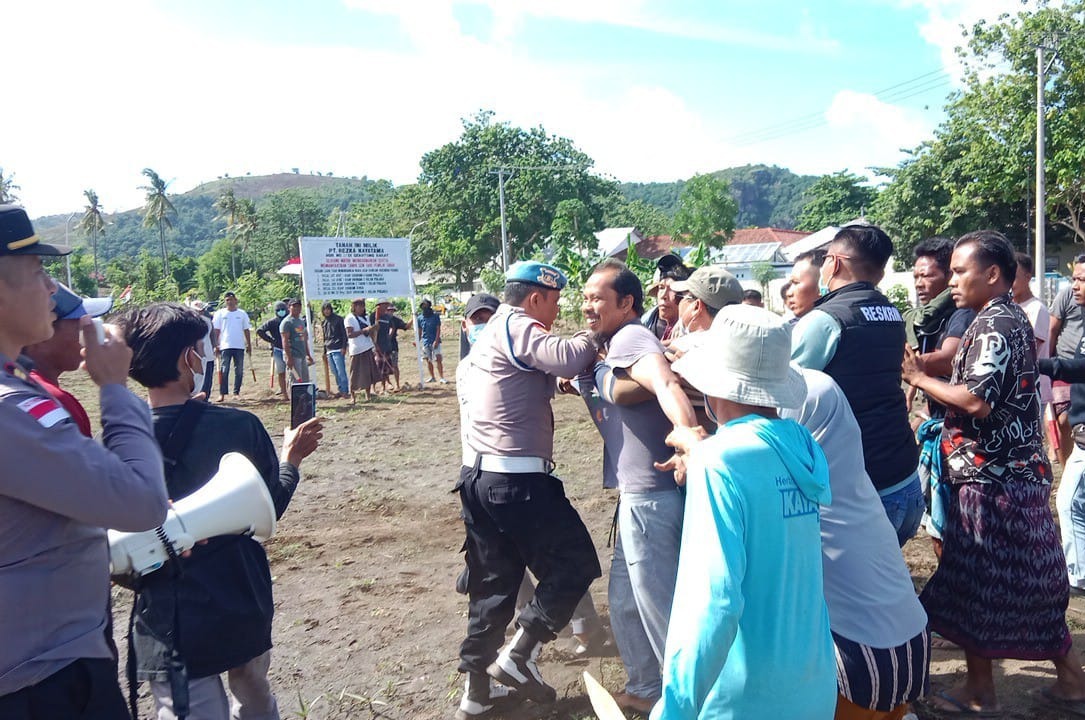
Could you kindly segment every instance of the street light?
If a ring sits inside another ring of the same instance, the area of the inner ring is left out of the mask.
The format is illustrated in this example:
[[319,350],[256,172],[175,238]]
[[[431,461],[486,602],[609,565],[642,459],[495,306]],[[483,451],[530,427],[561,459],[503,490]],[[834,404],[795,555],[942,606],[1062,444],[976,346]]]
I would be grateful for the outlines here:
[[428,222],[428,220],[421,220],[415,224],[408,233],[408,261],[410,265],[410,272],[411,294],[410,298],[412,317],[412,323],[414,327],[416,353],[419,373],[419,388],[425,388],[425,378],[422,359],[421,336],[421,331],[418,325],[417,319],[416,296],[416,289],[413,270],[413,262],[410,257],[411,247],[414,233],[416,229]]

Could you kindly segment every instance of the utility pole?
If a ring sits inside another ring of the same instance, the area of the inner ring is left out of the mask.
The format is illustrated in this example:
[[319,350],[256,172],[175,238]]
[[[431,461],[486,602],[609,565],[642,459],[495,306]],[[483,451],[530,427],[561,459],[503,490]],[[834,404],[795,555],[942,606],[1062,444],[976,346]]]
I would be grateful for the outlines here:
[[1037,71],[1036,110],[1037,117],[1035,178],[1036,194],[1035,225],[1035,268],[1039,278],[1038,295],[1042,303],[1046,306],[1049,300],[1046,291],[1045,226],[1045,208],[1046,198],[1045,175],[1045,101],[1044,97],[1045,75],[1045,49],[1042,42],[1036,47]]
[[583,171],[587,169],[586,165],[566,164],[562,165],[545,165],[529,166],[525,165],[499,166],[490,170],[490,174],[497,174],[499,182],[499,197],[502,245],[502,270],[506,272],[509,264],[509,252],[505,204],[504,187],[505,181],[513,176],[516,170],[550,170],[559,171],[570,170]]

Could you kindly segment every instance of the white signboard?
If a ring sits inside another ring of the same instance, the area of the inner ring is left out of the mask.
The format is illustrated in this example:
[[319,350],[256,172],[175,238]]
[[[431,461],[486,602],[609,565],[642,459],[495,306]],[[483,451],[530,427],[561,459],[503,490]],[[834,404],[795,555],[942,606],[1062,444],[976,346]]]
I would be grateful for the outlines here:
[[345,299],[359,297],[405,297],[413,295],[411,271],[410,240],[403,238],[383,238],[303,237],[299,240],[305,296],[310,300]]

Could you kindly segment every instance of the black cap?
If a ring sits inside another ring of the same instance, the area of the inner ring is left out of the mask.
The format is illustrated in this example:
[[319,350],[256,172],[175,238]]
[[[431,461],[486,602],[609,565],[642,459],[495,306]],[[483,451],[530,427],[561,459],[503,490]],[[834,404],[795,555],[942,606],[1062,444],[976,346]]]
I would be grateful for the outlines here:
[[30,255],[49,256],[63,256],[69,254],[71,250],[62,250],[54,246],[41,243],[24,209],[13,205],[0,205],[0,256]]
[[500,301],[494,295],[487,293],[480,293],[472,296],[466,303],[465,318],[470,318],[478,311],[482,309],[488,309],[492,312],[496,311],[500,305]]
[[236,294],[232,291],[228,291],[224,293],[223,298],[228,298],[232,297],[236,298]]
[[296,298],[291,298],[286,301],[286,305],[289,307],[296,305],[302,305],[301,301]]

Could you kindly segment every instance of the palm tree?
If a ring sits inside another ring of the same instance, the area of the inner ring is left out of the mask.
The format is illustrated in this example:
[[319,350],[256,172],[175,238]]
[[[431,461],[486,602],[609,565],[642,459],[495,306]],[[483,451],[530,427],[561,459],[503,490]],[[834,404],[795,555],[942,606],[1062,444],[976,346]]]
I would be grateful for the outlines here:
[[176,215],[176,209],[170,201],[166,192],[168,184],[153,170],[145,167],[141,173],[148,178],[149,184],[138,188],[147,192],[144,210],[144,227],[158,226],[163,262],[163,277],[170,278],[168,254],[165,239],[165,228],[172,228],[170,217]]
[[84,214],[77,227],[83,231],[91,240],[92,253],[94,266],[94,277],[96,282],[100,282],[97,254],[97,239],[105,230],[105,222],[102,214],[98,196],[93,189],[86,189],[84,193],[87,203]]
[[8,204],[16,202],[18,199],[14,191],[20,189],[19,186],[14,183],[13,174],[9,174],[5,179],[3,167],[0,167],[0,204]]
[[237,270],[234,249],[234,239],[232,235],[232,231],[237,221],[238,211],[238,202],[232,186],[223,191],[214,204],[219,213],[216,219],[226,222],[225,233],[230,244],[231,252],[231,267],[233,279],[237,280]]
[[[238,200],[235,227],[235,236],[241,244],[242,268],[244,264],[244,257],[249,253],[250,245],[256,234],[258,225],[256,204],[252,199],[243,198]],[[253,261],[253,270],[256,266],[255,260]]]

